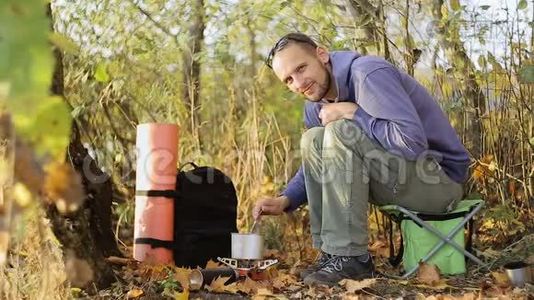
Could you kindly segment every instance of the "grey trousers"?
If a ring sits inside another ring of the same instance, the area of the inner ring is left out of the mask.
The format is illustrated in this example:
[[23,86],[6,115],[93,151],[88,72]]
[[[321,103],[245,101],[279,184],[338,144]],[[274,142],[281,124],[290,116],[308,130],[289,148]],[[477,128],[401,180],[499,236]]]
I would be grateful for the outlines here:
[[367,225],[368,202],[380,205],[397,204],[409,209],[422,212],[433,213],[445,212],[452,209],[462,196],[462,186],[449,178],[441,168],[436,159],[428,155],[423,155],[415,161],[410,161],[387,151],[368,137],[353,121],[343,119],[328,124],[324,127],[311,128],[303,134],[301,141],[301,150],[305,182],[309,207],[313,246],[333,255],[355,256],[367,253],[368,240]]

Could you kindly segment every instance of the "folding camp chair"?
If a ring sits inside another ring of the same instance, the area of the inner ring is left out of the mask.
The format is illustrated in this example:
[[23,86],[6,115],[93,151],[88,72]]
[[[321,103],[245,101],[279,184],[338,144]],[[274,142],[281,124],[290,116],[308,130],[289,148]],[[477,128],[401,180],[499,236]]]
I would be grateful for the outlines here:
[[[465,260],[464,256],[478,264],[484,266],[483,262],[471,253],[471,245],[473,222],[473,217],[481,210],[484,205],[484,200],[462,200],[452,212],[440,214],[429,214],[412,211],[398,205],[388,205],[379,207],[379,209],[400,226],[402,235],[401,247],[396,262],[400,262],[400,255],[404,261],[405,274],[401,278],[407,278],[419,269],[419,262],[428,262],[431,260],[439,259],[438,256],[443,256],[444,247],[447,247],[449,253],[455,252],[457,257],[459,255],[464,265],[459,268],[452,268],[451,274],[465,272]],[[416,244],[425,240],[431,240],[431,243],[435,246],[424,247],[420,247]],[[410,239],[412,244],[407,241],[408,226],[417,231]],[[464,233],[463,228],[468,225],[468,233],[466,246],[459,244],[464,242]],[[407,245],[411,246],[411,256],[407,257],[406,250]],[[425,255],[421,252],[415,255],[415,259],[413,253],[421,250],[428,251]],[[446,256],[444,260],[447,263],[448,258]],[[407,264],[406,259],[412,261]]]

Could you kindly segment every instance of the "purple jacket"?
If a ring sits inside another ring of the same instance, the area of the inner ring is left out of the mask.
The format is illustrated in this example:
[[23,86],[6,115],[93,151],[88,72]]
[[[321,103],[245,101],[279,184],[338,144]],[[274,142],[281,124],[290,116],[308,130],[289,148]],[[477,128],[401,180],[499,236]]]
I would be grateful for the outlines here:
[[[382,58],[371,56],[360,56],[357,52],[343,51],[329,53],[335,81],[337,85],[339,101],[346,101],[358,103],[359,107],[354,115],[353,120],[368,136],[390,152],[400,155],[409,160],[415,160],[421,155],[429,155],[436,158],[447,175],[453,180],[459,183],[464,183],[468,174],[468,168],[470,161],[468,153],[460,141],[455,131],[450,124],[446,116],[436,101],[420,83]],[[290,205],[286,211],[290,211],[307,202],[302,165],[296,174],[290,181],[283,194],[290,199]],[[321,121],[318,116],[321,107],[321,103],[306,101],[304,115],[305,124],[307,128],[322,126]]]

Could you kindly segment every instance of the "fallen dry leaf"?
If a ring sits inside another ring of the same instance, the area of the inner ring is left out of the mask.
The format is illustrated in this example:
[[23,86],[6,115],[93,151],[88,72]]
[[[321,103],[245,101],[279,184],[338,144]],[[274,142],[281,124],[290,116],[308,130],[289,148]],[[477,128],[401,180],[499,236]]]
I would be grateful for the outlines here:
[[389,247],[384,241],[380,240],[376,240],[369,248],[369,251],[374,252],[376,256],[381,257],[389,257],[390,253],[389,252]]
[[451,286],[447,284],[446,280],[445,279],[441,279],[438,281],[436,281],[432,284],[434,285],[422,284],[414,284],[411,286],[416,287],[417,287],[425,289],[431,289],[439,291],[439,290],[443,290],[447,288],[451,288]]
[[134,289],[129,290],[126,295],[126,298],[129,299],[134,299],[139,297],[143,295],[144,294],[143,290],[134,288]]
[[373,284],[376,283],[377,279],[375,278],[366,278],[368,279],[359,280],[343,279],[339,284],[344,287],[350,293],[354,293],[363,289],[369,287]]
[[464,294],[461,298],[458,299],[467,300],[473,300],[477,299],[477,296],[473,293],[468,293]]
[[260,283],[251,279],[247,276],[244,281],[237,282],[237,286],[238,290],[248,295],[256,294],[258,290],[259,289],[263,287],[264,286]]
[[415,300],[425,300],[426,298],[427,297],[423,294],[419,292],[415,295]]
[[[272,292],[272,291],[267,288],[263,287],[259,289],[258,289],[256,293],[256,294],[251,298],[256,300],[263,299],[271,299],[275,296]],[[277,297],[275,298],[282,299],[284,298]]]
[[189,298],[189,290],[184,290],[183,292],[179,293],[180,292],[175,292],[174,295],[174,299],[177,300],[188,300]]
[[211,292],[217,292],[222,293],[226,291],[225,286],[225,284],[229,279],[231,277],[227,276],[219,276],[213,280],[207,287],[206,285],[206,289]]
[[237,287],[237,282],[233,282],[227,285],[224,285],[224,292],[234,294],[236,294],[241,291],[240,290],[238,286]]
[[140,263],[139,268],[136,270],[138,275],[142,277],[143,278],[150,280],[161,280],[165,279],[168,275],[168,270],[166,265],[160,264],[155,264],[151,261],[149,260],[145,260],[144,262]]
[[422,283],[431,286],[433,286],[440,282],[440,274],[439,269],[437,266],[428,264],[426,263],[419,263],[419,267],[417,275],[417,280]]
[[189,284],[190,282],[190,275],[192,271],[188,269],[182,268],[177,268],[176,267],[174,276],[175,280],[179,282],[181,286],[184,291],[188,291],[190,288]]
[[206,265],[205,269],[209,269],[218,268],[224,266],[224,265],[218,262],[214,261],[210,259],[206,264]]
[[284,288],[298,283],[298,282],[295,276],[288,274],[284,274],[282,273],[276,277],[273,278],[272,282],[272,286],[275,288],[280,290]]
[[503,288],[508,287],[510,286],[510,282],[507,275],[503,272],[499,271],[493,271],[495,272],[491,272],[491,274],[494,279],[496,285]]
[[426,298],[428,300],[455,300],[458,299],[450,295],[446,295],[438,294],[436,295],[432,295]]

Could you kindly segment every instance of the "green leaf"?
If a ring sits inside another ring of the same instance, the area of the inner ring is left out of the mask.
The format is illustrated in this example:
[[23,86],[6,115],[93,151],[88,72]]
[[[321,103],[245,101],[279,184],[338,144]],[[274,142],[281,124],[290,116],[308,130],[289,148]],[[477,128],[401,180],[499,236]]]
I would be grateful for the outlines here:
[[452,10],[454,11],[458,11],[462,8],[461,7],[459,0],[450,0],[450,5]]
[[520,0],[517,6],[518,11],[519,10],[522,10],[526,8],[527,6],[527,1],[525,0]]
[[492,6],[488,5],[482,5],[481,4],[480,9],[485,10],[487,10]]
[[74,54],[74,55],[79,53],[79,48],[77,44],[67,37],[59,33],[55,32],[54,32],[49,35],[49,38],[50,42],[63,51],[70,54]]
[[17,133],[32,145],[34,149],[39,156],[43,156],[47,155],[57,159],[63,157],[69,142],[69,136],[71,128],[71,121],[70,112],[66,104],[61,97],[52,96],[41,100],[34,114],[26,114],[20,113],[14,114],[13,118],[15,125],[18,129]]
[[519,71],[519,76],[520,82],[525,83],[531,84],[534,83],[534,65],[525,65],[527,66],[523,66]]
[[67,40],[58,35],[50,34],[50,21],[46,13],[45,1],[40,0],[1,0],[0,5],[0,106],[4,106],[12,116],[15,129],[17,136],[32,146],[37,154],[43,157],[63,158],[69,140],[71,120],[68,108],[62,98],[49,96],[54,67],[54,58],[51,51],[50,42],[61,45],[68,45]]
[[97,81],[100,82],[108,82],[110,79],[106,69],[106,65],[102,63],[99,63],[96,67],[94,76]]

